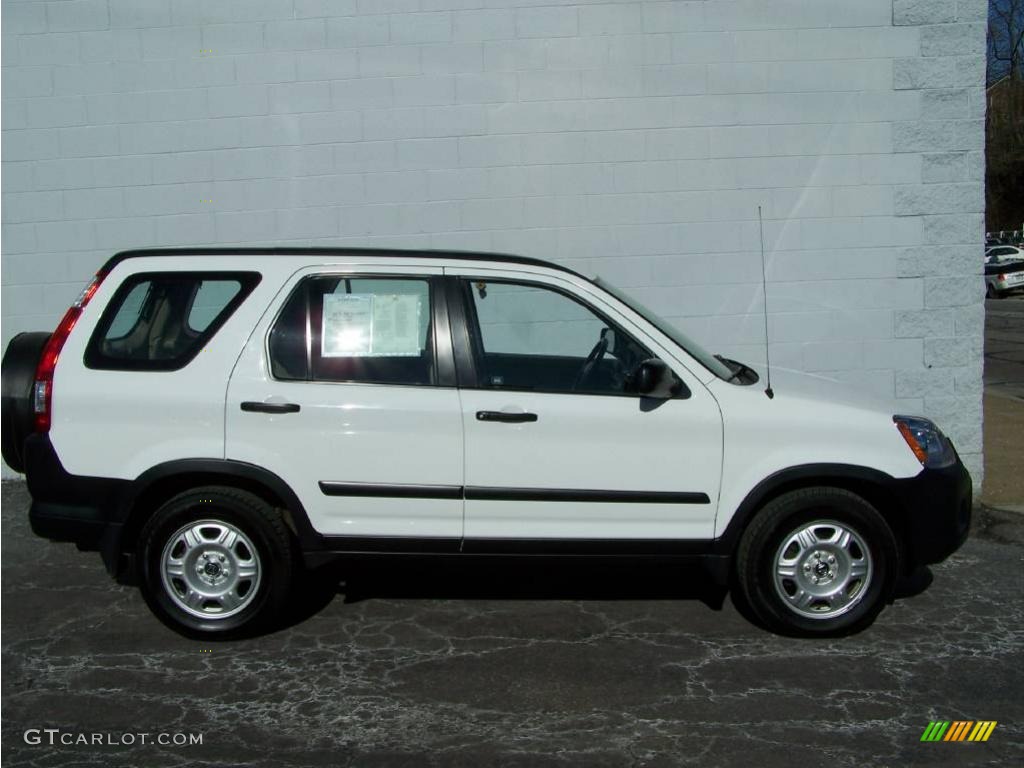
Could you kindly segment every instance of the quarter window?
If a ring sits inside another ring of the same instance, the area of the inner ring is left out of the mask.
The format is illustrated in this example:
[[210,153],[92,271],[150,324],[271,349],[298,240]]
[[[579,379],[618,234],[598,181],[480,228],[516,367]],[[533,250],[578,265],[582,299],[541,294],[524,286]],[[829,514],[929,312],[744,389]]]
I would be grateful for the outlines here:
[[435,364],[431,324],[432,310],[430,281],[418,278],[318,276],[305,279],[288,299],[270,333],[269,348],[272,372],[275,378],[289,380],[425,385],[435,384]]
[[258,273],[170,273],[139,273],[126,279],[118,289],[103,314],[86,350],[85,361],[89,368],[120,370],[174,370],[185,366],[209,341],[261,279]]
[[466,280],[463,284],[470,315],[469,321],[479,383],[489,388],[596,394],[628,394],[631,390],[632,374],[643,360],[653,357],[648,350],[608,320],[577,300],[561,292],[539,284],[498,281]]
[[228,305],[241,288],[240,283],[234,280],[205,280],[200,283],[192,299],[187,322],[190,329],[196,333],[200,333],[208,328],[223,308]]

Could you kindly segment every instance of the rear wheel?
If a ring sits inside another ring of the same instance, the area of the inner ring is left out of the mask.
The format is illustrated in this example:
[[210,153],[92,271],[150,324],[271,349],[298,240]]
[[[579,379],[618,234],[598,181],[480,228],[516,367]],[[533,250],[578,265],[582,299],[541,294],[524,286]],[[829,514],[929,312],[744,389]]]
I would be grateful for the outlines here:
[[806,635],[832,635],[856,632],[871,624],[893,594],[899,566],[898,547],[893,533],[879,513],[861,497],[842,489],[822,487],[792,491],[769,502],[743,533],[737,557],[737,584],[750,607],[769,628],[784,633]]
[[260,498],[248,492],[226,487],[206,487],[182,493],[164,504],[147,523],[140,536],[139,560],[142,566],[142,591],[151,609],[164,622],[184,635],[221,638],[266,630],[285,609],[294,575],[295,557],[291,535],[277,511]]

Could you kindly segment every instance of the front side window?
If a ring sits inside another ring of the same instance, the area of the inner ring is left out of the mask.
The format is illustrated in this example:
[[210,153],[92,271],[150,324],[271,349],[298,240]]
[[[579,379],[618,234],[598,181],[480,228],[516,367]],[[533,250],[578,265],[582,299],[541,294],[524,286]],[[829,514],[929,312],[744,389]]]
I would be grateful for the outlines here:
[[653,356],[645,347],[590,308],[564,293],[541,284],[498,281],[465,280],[463,287],[470,316],[469,323],[479,384],[488,388],[610,395],[630,394],[631,376],[641,362]]
[[435,365],[431,324],[431,288],[429,280],[420,278],[354,277],[332,275],[307,278],[292,293],[275,322],[268,339],[272,373],[276,379],[341,382],[428,385],[435,383]]
[[105,310],[86,349],[85,362],[89,368],[117,370],[174,370],[184,367],[210,340],[261,279],[258,273],[183,272],[138,273],[126,279],[118,289]]
[[735,371],[727,365],[717,356],[705,350],[673,324],[660,317],[637,300],[618,287],[606,282],[598,277],[593,280],[594,284],[606,291],[625,304],[650,323],[659,331],[667,336],[715,375],[719,378],[729,381],[733,379]]

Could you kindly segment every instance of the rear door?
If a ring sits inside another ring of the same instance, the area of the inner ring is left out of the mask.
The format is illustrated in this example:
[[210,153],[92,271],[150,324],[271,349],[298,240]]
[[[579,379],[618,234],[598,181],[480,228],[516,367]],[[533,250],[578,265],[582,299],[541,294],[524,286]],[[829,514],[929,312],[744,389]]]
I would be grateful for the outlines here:
[[440,268],[375,268],[371,270],[307,270],[292,279],[278,303],[255,330],[232,375],[227,396],[227,458],[259,464],[280,476],[299,497],[315,530],[324,535],[349,539],[340,546],[402,549],[412,539],[429,539],[438,549],[457,549],[462,533],[463,440],[458,392],[455,388],[449,335],[439,284]]
[[[460,368],[462,410],[465,432],[466,550],[577,549],[585,541],[597,549],[630,549],[644,541],[712,538],[721,467],[722,429],[719,407],[705,387],[610,304],[578,292],[571,283],[549,276],[525,276],[520,272],[466,268],[446,269],[457,281],[450,286],[454,336]],[[630,376],[642,359],[662,357],[685,384],[685,391],[671,400],[654,400],[630,393]]]

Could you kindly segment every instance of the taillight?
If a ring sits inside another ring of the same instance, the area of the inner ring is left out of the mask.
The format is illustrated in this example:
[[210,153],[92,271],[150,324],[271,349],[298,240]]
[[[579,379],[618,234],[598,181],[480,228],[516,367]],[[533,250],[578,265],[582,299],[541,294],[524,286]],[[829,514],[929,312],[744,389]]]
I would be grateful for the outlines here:
[[996,276],[997,281],[1002,282],[1006,282],[1006,275],[1001,273]]
[[34,430],[41,433],[49,432],[51,424],[52,402],[52,385],[55,368],[60,353],[71,331],[77,322],[83,310],[102,283],[105,273],[100,271],[85,288],[65,314],[54,332],[47,341],[37,366],[33,394]]

